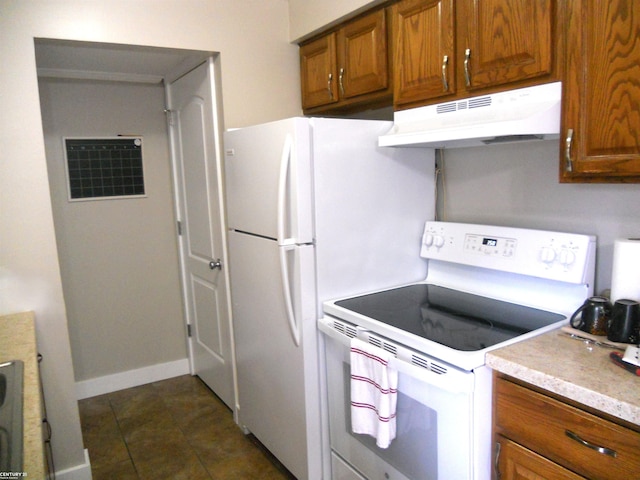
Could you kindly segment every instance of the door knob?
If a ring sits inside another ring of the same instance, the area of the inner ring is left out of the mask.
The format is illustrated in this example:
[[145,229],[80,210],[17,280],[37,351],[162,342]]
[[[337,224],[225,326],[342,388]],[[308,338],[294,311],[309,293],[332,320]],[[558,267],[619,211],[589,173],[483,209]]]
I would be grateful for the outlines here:
[[221,270],[222,268],[222,264],[220,259],[216,259],[209,262],[209,268],[212,270],[217,269]]

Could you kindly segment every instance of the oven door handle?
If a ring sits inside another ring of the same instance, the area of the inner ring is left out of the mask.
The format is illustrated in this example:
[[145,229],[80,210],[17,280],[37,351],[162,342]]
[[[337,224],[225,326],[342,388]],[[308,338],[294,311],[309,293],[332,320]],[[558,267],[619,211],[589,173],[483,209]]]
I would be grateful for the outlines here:
[[[414,362],[397,357],[391,359],[389,365],[397,371],[431,386],[454,393],[470,393],[474,391],[475,382],[473,373],[460,370],[450,366],[446,366],[444,371],[433,370],[424,365],[423,361]],[[318,319],[318,327],[320,331],[343,346],[349,349],[352,337],[358,337],[362,339],[361,333],[374,334],[370,330],[326,317]],[[397,352],[402,351],[401,356],[410,359],[418,355],[412,356],[412,350],[384,339],[386,343],[395,347]]]

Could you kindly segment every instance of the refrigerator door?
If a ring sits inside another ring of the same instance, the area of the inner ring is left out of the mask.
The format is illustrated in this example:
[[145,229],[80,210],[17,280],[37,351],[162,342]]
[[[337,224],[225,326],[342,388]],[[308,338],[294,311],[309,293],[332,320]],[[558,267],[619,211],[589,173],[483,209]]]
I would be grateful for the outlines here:
[[309,137],[310,133],[309,120],[304,118],[291,118],[284,120],[225,132],[225,157],[228,227],[233,230],[238,230],[278,240],[281,245],[310,243],[312,239],[310,148]]
[[[315,319],[314,253],[312,245],[280,247],[275,241],[233,231],[229,235],[234,332],[238,380],[238,422],[252,433],[300,480],[322,478],[321,420],[319,413],[318,355]],[[284,289],[280,269],[283,256],[289,279],[288,292]],[[294,317],[293,326],[288,317],[287,296],[292,300],[291,309]]]
[[377,138],[390,126],[389,122],[358,120],[313,118],[311,122],[313,132],[314,206],[318,294],[320,302],[330,299],[389,287],[424,279],[427,273],[426,262],[419,257],[424,222],[435,217],[434,150],[425,148],[382,148],[377,146]]

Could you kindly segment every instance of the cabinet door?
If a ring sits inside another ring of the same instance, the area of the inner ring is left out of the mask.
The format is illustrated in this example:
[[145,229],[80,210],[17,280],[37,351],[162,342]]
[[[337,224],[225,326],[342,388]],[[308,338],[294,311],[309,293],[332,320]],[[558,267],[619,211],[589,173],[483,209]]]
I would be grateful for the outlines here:
[[494,385],[494,423],[495,431],[500,434],[559,465],[590,478],[606,480],[637,478],[640,471],[640,436],[637,432],[525,387],[498,377]]
[[611,0],[603,2],[575,0],[568,3],[568,39],[563,97],[562,137],[567,139],[562,148],[560,177],[562,181],[587,181],[604,182],[627,181],[640,182],[640,1]]
[[352,22],[341,29],[338,34],[338,82],[341,98],[348,98],[388,88],[388,64],[386,19],[385,10],[383,9]]
[[455,93],[456,88],[455,81],[454,4],[453,0],[403,0],[392,7],[392,37],[394,44],[394,104],[399,105],[445,96]]
[[498,436],[496,445],[497,451],[496,467],[499,473],[499,478],[496,473],[495,477],[501,480],[528,480],[532,479],[543,480],[580,480],[584,478],[519,445],[503,437]]
[[463,77],[466,88],[470,90],[500,85],[549,74],[552,68],[552,50],[554,46],[552,33],[554,17],[553,0],[464,0],[464,11],[458,18],[462,27],[461,34],[465,34],[464,43],[459,44]]
[[301,88],[302,94],[302,108],[309,108],[338,102],[338,83],[336,63],[336,33],[331,33],[300,47]]

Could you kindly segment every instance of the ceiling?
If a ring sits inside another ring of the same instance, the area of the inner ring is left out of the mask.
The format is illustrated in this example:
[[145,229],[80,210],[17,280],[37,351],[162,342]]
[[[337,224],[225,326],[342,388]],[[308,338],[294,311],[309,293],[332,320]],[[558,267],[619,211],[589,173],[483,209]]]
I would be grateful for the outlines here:
[[212,52],[112,44],[40,39],[35,40],[36,63],[39,76],[44,77],[85,79],[132,82],[139,83],[158,83],[164,80],[171,81],[191,70],[213,54]]

